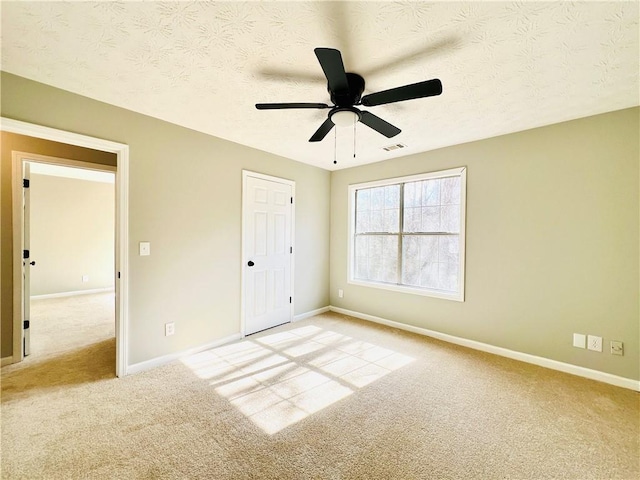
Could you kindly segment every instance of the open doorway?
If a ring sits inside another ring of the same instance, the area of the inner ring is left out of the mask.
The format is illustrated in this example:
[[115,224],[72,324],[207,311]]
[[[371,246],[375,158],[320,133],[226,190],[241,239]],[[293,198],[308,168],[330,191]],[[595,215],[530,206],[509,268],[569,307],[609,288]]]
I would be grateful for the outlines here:
[[[124,144],[4,118],[1,118],[3,137],[5,133],[31,137],[42,142],[57,142],[62,145],[84,148],[115,155],[117,168],[115,175],[115,266],[114,270],[115,294],[113,311],[115,315],[115,374],[120,377],[127,375],[128,355],[127,339],[128,335],[128,163],[129,147]],[[25,266],[28,273],[31,260],[24,262],[23,241],[23,174],[22,161],[15,157],[21,152],[7,146],[7,142],[3,142],[3,168],[6,168],[5,155],[8,148],[9,159],[14,151],[13,161],[9,160],[12,181],[11,190],[12,202],[11,229],[13,240],[11,249],[6,253],[13,259],[8,263],[3,252],[3,266],[9,265],[13,273],[9,279],[3,274],[3,352],[10,351],[9,355],[3,354],[2,366],[22,362],[25,357],[24,353],[25,295],[25,279]],[[10,307],[5,301],[7,288],[14,295]],[[7,330],[11,335],[13,348],[9,350],[6,346],[6,336]],[[66,165],[99,170],[94,163],[86,165]],[[11,319],[12,323],[8,325],[5,320]],[[62,161],[57,163],[66,164]]]
[[85,369],[86,373],[101,377],[113,376],[115,368],[115,167],[107,166],[84,168],[61,165],[61,159],[25,153],[23,157],[23,177],[29,181],[24,196],[23,240],[30,253],[25,260],[24,311],[30,327],[24,329],[23,350],[28,363],[39,362],[63,356],[74,358],[73,368]]

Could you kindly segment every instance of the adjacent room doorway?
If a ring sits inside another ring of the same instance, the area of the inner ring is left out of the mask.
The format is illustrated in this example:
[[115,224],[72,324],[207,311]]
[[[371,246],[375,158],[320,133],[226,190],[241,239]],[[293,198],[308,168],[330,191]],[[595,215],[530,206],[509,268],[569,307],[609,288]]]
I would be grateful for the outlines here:
[[[78,348],[86,350],[102,342],[112,352],[102,370],[113,372],[115,363],[114,341],[115,321],[115,166],[82,162],[30,153],[13,152],[23,171],[23,315],[23,356],[41,357],[65,353]],[[35,335],[36,347],[31,349]]]
[[243,269],[243,322],[242,331],[245,336],[292,321],[293,316],[294,212],[295,182],[288,180],[243,170]]
[[[7,132],[117,154],[117,167],[115,175],[115,234],[115,267],[116,271],[115,286],[115,328],[116,350],[115,372],[118,377],[127,375],[128,355],[128,184],[129,146],[119,143],[1,117],[1,129]],[[23,182],[21,162],[14,158],[12,167],[13,217],[13,352],[8,363],[21,362],[24,358],[24,293],[25,281],[23,267],[23,219],[22,196]]]

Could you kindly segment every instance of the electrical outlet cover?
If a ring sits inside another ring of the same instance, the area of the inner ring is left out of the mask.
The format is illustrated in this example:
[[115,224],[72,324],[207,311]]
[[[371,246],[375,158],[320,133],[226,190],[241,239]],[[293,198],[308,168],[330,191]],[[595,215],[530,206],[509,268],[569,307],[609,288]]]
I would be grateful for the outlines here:
[[142,256],[149,256],[150,254],[150,242],[139,242],[139,255]]
[[620,356],[624,355],[624,351],[623,342],[621,341],[611,341],[610,344],[610,348],[611,354],[616,355],[620,355]]
[[593,351],[602,352],[602,337],[592,335],[588,335],[587,342],[587,347],[588,349]]

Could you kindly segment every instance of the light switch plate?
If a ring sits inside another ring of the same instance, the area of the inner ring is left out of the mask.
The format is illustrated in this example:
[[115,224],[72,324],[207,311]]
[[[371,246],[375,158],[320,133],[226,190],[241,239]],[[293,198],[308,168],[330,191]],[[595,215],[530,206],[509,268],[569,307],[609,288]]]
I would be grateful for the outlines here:
[[586,335],[577,333],[573,333],[573,346],[578,348],[582,348],[582,349],[586,348]]
[[150,242],[140,242],[139,245],[139,255],[142,256],[149,256],[150,254]]

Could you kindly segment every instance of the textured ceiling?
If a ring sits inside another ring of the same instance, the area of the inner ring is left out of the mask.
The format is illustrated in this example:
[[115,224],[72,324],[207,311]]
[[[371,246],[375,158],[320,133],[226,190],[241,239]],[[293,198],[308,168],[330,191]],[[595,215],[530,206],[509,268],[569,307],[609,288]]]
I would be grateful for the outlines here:
[[[328,169],[343,168],[639,105],[639,79],[638,2],[315,2],[2,2],[2,70],[229,140]],[[342,52],[346,70],[362,74],[367,82],[364,94],[439,77],[445,90],[441,96],[368,108],[403,131],[390,140],[358,123],[356,131],[357,158],[353,159],[353,128],[346,127],[333,131],[319,144],[308,143],[309,138],[326,118],[327,110],[256,111],[255,102],[330,102],[325,79],[312,49],[319,46],[338,48]],[[382,147],[399,142],[408,148],[387,153]]]

